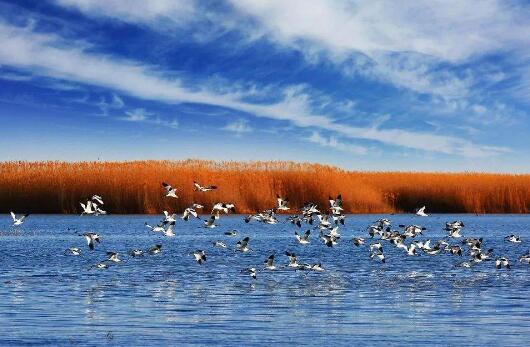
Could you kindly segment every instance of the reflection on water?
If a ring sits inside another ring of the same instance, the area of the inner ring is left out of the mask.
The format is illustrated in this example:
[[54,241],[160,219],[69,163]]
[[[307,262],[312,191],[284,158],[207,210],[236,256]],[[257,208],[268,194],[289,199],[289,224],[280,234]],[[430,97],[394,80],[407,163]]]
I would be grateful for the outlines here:
[[[380,216],[351,216],[341,231],[342,237],[337,248],[327,249],[314,237],[310,245],[297,245],[291,224],[267,225],[245,224],[239,216],[222,218],[221,227],[211,230],[198,228],[199,222],[177,222],[177,238],[164,239],[145,230],[143,223],[157,221],[154,216],[106,216],[95,218],[80,218],[76,216],[34,216],[16,233],[8,228],[0,231],[0,265],[0,345],[41,344],[54,345],[168,345],[241,344],[246,345],[301,344],[308,345],[365,343],[371,345],[403,344],[466,345],[519,344],[530,337],[530,266],[516,263],[512,270],[496,270],[490,261],[470,269],[454,267],[462,258],[448,255],[408,257],[386,246],[387,264],[370,261],[367,249],[353,247],[348,240]],[[530,248],[530,216],[434,216],[418,220],[428,227],[424,237],[436,240],[443,237],[442,225],[445,221],[463,219],[466,225],[464,236],[484,236],[486,246],[514,260]],[[297,271],[281,268],[272,272],[259,272],[257,282],[239,271],[247,266],[260,267],[267,256],[275,252],[278,265],[286,264],[285,250],[295,252],[301,262],[321,263],[325,270],[321,273]],[[102,234],[102,243],[93,253],[87,250],[83,239],[70,229],[75,226],[80,230],[90,230]],[[87,270],[90,266],[105,259],[105,251],[119,251],[124,261],[106,270]],[[163,243],[163,251],[160,255],[131,258],[125,255],[130,248],[147,248],[156,243]],[[252,252],[245,254],[234,252],[235,241],[250,235]],[[189,253],[195,249],[205,249],[209,258],[203,266],[197,265]],[[524,242],[519,245],[507,244],[502,238],[509,233],[521,234]],[[63,255],[64,249],[72,246],[82,247],[84,253],[78,257]],[[229,245],[228,249],[212,248],[210,241],[221,239]],[[392,216],[395,224],[412,222],[413,216]],[[231,239],[222,234],[229,229],[239,229],[239,236]]]

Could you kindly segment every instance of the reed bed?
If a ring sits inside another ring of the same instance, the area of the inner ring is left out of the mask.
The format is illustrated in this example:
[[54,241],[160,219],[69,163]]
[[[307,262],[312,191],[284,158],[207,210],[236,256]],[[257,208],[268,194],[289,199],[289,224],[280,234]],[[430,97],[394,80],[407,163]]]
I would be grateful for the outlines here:
[[[217,201],[234,202],[239,213],[251,213],[275,206],[277,193],[288,198],[292,207],[299,207],[309,200],[325,207],[329,195],[343,194],[345,213],[388,213],[411,212],[418,206],[427,205],[430,213],[528,213],[530,205],[530,175],[473,173],[451,173],[375,172],[347,171],[334,167],[316,164],[272,161],[268,162],[220,162],[197,160],[179,161],[85,162],[0,162],[0,213],[6,213],[12,210],[22,213],[80,213],[80,202],[85,201],[95,194],[103,195],[105,202],[105,209],[114,214],[156,214],[166,210],[179,212],[194,202],[206,205],[205,212]],[[178,189],[180,199],[165,198],[161,184],[164,180]],[[205,185],[214,184],[220,188],[216,191],[201,193],[193,191],[193,180]]]

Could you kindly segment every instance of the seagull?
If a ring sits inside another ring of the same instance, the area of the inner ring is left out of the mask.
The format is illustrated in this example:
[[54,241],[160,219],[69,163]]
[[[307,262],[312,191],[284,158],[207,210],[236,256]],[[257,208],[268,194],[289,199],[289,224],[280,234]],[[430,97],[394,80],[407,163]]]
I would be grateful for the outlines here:
[[109,267],[108,265],[102,262],[98,263],[90,267],[89,269],[93,268],[100,269],[108,269]]
[[274,254],[272,254],[266,259],[264,263],[265,263],[265,268],[268,270],[275,270],[276,268],[276,266],[274,264]]
[[141,250],[137,249],[133,249],[129,251],[128,254],[133,257],[137,257],[145,255],[143,254],[145,253]]
[[173,222],[169,223],[169,225],[163,232],[164,236],[168,237],[172,237],[175,236],[174,230],[175,224],[174,220]]
[[336,236],[332,234],[327,234],[329,235],[324,234],[321,230],[320,237],[324,242],[325,245],[329,247],[332,247],[336,245],[337,244],[337,240],[341,237]]
[[148,250],[149,254],[153,255],[157,254],[161,252],[162,245],[160,244],[158,244],[152,247]]
[[370,252],[374,252],[374,250],[381,252],[383,251],[382,244],[379,242],[371,244],[370,243],[369,249],[370,247]]
[[226,248],[227,247],[225,243],[221,241],[217,240],[219,241],[213,241],[212,243],[214,247],[222,248]]
[[195,180],[194,183],[194,187],[195,191],[201,192],[205,192],[217,189],[217,186],[214,185],[202,186],[198,183]]
[[505,240],[512,243],[520,243],[522,242],[520,237],[521,236],[512,234],[512,235],[507,236],[506,235]]
[[329,199],[330,208],[333,214],[341,214],[341,211],[343,211],[343,207],[342,197],[340,193],[334,200],[330,195]]
[[80,255],[81,254],[81,250],[79,248],[73,247],[71,247],[65,250],[65,254],[70,254],[76,256]]
[[280,197],[277,193],[276,197],[277,196],[278,207],[276,209],[281,211],[285,211],[290,209],[288,206],[289,199],[285,198]]
[[116,252],[107,252],[108,259],[106,260],[113,262],[121,262],[121,259],[118,258],[118,253]]
[[170,197],[177,198],[179,197],[176,195],[176,189],[174,188],[170,185],[164,182],[162,182],[162,184],[163,188],[166,190],[166,197]]
[[530,252],[525,253],[527,254],[522,255],[519,259],[520,262],[530,264]]
[[213,215],[215,211],[216,212],[219,211],[224,213],[227,214],[231,211],[235,213],[236,212],[235,207],[236,206],[232,203],[225,203],[219,202],[214,204],[211,214]]
[[289,259],[288,267],[298,268],[300,266],[297,262],[297,258],[295,254],[287,251],[286,250],[285,254]]
[[364,244],[365,240],[362,238],[358,238],[354,237],[353,239],[352,237],[352,241],[354,245],[358,247],[359,246]]
[[15,213],[11,211],[10,213],[13,220],[13,226],[18,226],[23,224],[25,219],[29,216],[29,214],[25,214],[21,217],[17,219]]
[[181,218],[182,219],[185,221],[188,221],[190,215],[196,218],[200,218],[198,215],[197,211],[193,207],[189,207],[184,210],[183,215]]
[[164,222],[175,222],[176,220],[176,214],[174,213],[170,215],[169,212],[164,210],[163,212],[165,217]]
[[195,251],[191,253],[194,257],[197,262],[201,265],[202,265],[202,263],[206,261],[206,255],[204,251],[202,250],[195,250]]
[[81,236],[84,236],[87,242],[87,244],[90,250],[94,250],[94,241],[98,243],[100,243],[100,237],[98,234],[92,233],[86,233]]
[[102,205],[104,204],[102,197],[98,195],[93,195],[91,199],[92,200],[97,202]]
[[309,238],[310,234],[310,230],[307,230],[302,237],[299,233],[295,231],[295,235],[297,239],[300,244],[308,244],[310,243]]
[[248,246],[248,244],[250,239],[248,236],[243,239],[237,242],[237,246],[239,251],[243,252],[247,252],[251,249]]
[[150,231],[157,232],[165,232],[165,229],[162,223],[157,224],[159,225],[153,226],[149,225],[146,221],[145,226],[150,229],[152,230]]
[[418,216],[425,217],[426,217],[429,215],[425,213],[426,206],[424,206],[420,208],[414,213]]
[[208,220],[204,220],[204,227],[207,228],[214,228],[218,226],[215,223],[215,219],[216,219],[214,215],[211,215],[209,219]]
[[311,265],[310,269],[314,271],[319,271],[317,272],[323,271],[324,271],[324,270],[321,265],[321,263],[319,263]]
[[461,233],[460,235],[461,229],[460,227],[456,227],[449,230],[449,235],[447,235],[451,238],[458,238],[462,237]]
[[385,263],[386,262],[385,257],[386,256],[382,253],[373,253],[373,251],[370,255],[371,259],[372,258],[376,257],[377,258],[383,263]]
[[246,273],[251,276],[255,281],[257,277],[257,272],[256,268],[252,267],[250,268],[249,268],[242,270],[242,273]]
[[508,258],[504,257],[500,257],[496,259],[495,265],[497,269],[501,269],[503,267],[510,269],[510,266]]
[[83,209],[81,215],[85,214],[90,215],[95,214],[96,211],[95,210],[93,207],[93,202],[91,201],[87,201],[87,204],[80,203],[80,204]]
[[226,231],[224,234],[224,235],[229,236],[235,236],[237,235],[237,231],[235,230],[229,230],[231,231]]

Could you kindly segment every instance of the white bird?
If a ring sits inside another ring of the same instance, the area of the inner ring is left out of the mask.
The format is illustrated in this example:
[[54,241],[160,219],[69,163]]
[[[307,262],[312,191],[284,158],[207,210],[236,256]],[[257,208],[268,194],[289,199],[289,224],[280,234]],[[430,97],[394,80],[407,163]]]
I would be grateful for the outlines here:
[[317,272],[323,271],[324,271],[324,270],[321,265],[321,263],[317,263],[312,265],[311,265],[310,269],[313,271],[319,271]]
[[169,225],[163,232],[164,236],[168,237],[172,237],[175,236],[174,230],[175,224],[174,220],[173,222],[169,223]]
[[107,211],[103,210],[95,203],[93,203],[94,213],[96,216],[101,215],[106,215],[107,213]]
[[171,214],[169,214],[169,212],[164,210],[163,213],[165,217],[164,220],[164,222],[174,222],[176,221],[176,217],[177,215],[175,213]]
[[244,253],[250,251],[250,249],[248,246],[248,245],[250,238],[248,237],[246,237],[241,240],[237,242],[237,246],[239,251],[244,252]]
[[149,225],[146,221],[145,226],[148,228],[152,231],[155,232],[164,232],[165,230],[163,223],[159,223],[158,225],[154,226]]
[[118,254],[117,252],[107,252],[108,259],[106,260],[113,262],[121,262],[121,259],[119,259]]
[[162,184],[163,188],[166,190],[166,197],[170,197],[177,198],[179,197],[176,195],[176,189],[174,188],[170,185],[164,182],[162,182]]
[[87,201],[86,205],[82,203],[80,203],[81,206],[83,210],[81,214],[81,215],[85,214],[90,215],[95,214],[95,212],[96,212],[94,208],[93,203],[92,201]]
[[354,245],[358,247],[359,246],[364,244],[365,240],[362,238],[358,238],[354,237],[353,239],[352,237],[352,241]]
[[161,244],[157,244],[157,245],[152,246],[148,251],[149,254],[153,255],[157,254],[161,252],[162,245]]
[[197,262],[198,263],[201,265],[206,261],[206,256],[205,251],[201,250],[197,250],[193,252],[192,253],[192,254]]
[[102,205],[104,204],[102,197],[98,195],[93,195],[91,199],[92,200],[97,202]]
[[28,214],[24,214],[22,217],[18,218],[17,219],[15,213],[11,211],[10,213],[13,220],[13,226],[18,226],[23,224],[25,219],[30,215]]
[[202,186],[198,183],[195,180],[194,182],[194,189],[199,192],[205,192],[217,189],[217,186],[214,185]]
[[429,215],[425,213],[426,206],[424,206],[418,209],[417,210],[415,214],[418,216],[426,217]]
[[129,251],[128,254],[133,257],[138,257],[143,256],[144,252],[141,250],[137,249],[133,249]]
[[102,262],[101,262],[99,263],[98,263],[90,267],[90,268],[103,269],[108,269],[109,267],[108,265]]
[[309,238],[310,234],[310,230],[307,230],[302,236],[296,231],[295,230],[295,235],[297,239],[300,244],[308,244],[310,243]]
[[498,259],[497,257],[495,264],[497,269],[501,269],[503,267],[510,269],[510,266],[508,258],[504,257],[499,257]]
[[530,264],[530,252],[525,253],[527,254],[522,255],[519,259],[520,262]]
[[520,243],[522,242],[520,236],[512,234],[512,235],[507,236],[506,235],[505,240],[512,243]]
[[211,215],[209,219],[208,220],[204,220],[204,227],[207,228],[214,228],[218,226],[215,223],[215,221],[216,219],[214,215]]
[[75,247],[71,247],[65,250],[65,254],[70,254],[75,256],[79,256],[81,254],[81,250],[79,248]]
[[225,203],[219,202],[214,204],[211,214],[213,215],[216,212],[222,212],[228,215],[229,211],[235,212],[235,205],[232,203]]
[[285,211],[290,209],[288,206],[289,200],[286,198],[284,198],[280,197],[277,193],[277,199],[278,205],[276,209],[281,211]]
[[274,264],[274,254],[272,254],[266,259],[264,263],[265,263],[265,268],[268,270],[275,270],[276,268],[276,266]]
[[90,250],[94,250],[95,245],[94,242],[100,243],[100,237],[98,234],[92,233],[86,233],[81,236],[84,236],[88,246]]
[[449,230],[449,235],[447,235],[451,238],[458,238],[462,237],[461,233],[461,229],[460,227],[456,227]]
[[371,253],[370,256],[372,258],[376,257],[377,258],[383,263],[387,262],[386,261],[385,256],[383,253]]
[[198,215],[198,214],[194,208],[190,207],[189,207],[184,210],[183,215],[181,218],[182,219],[185,221],[188,221],[190,215],[196,218],[200,218]]
[[221,241],[217,240],[219,241],[213,241],[212,243],[214,247],[222,248],[226,248],[227,247],[225,243]]
[[287,251],[286,250],[285,254],[289,259],[288,267],[298,268],[300,266],[297,262],[297,258],[295,254]]
[[371,244],[370,245],[369,247],[371,252],[374,252],[372,251],[376,250],[380,252],[382,252],[383,251],[382,244],[379,242]]
[[242,273],[245,273],[249,275],[255,280],[257,279],[257,269],[253,267],[249,268],[242,270]]

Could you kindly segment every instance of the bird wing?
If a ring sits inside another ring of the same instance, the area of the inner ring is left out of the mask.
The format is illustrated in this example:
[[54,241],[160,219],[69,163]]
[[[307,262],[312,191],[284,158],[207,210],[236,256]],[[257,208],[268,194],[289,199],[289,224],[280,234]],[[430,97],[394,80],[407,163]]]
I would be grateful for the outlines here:
[[14,222],[16,221],[16,217],[15,213],[11,211],[10,213],[12,218]]

